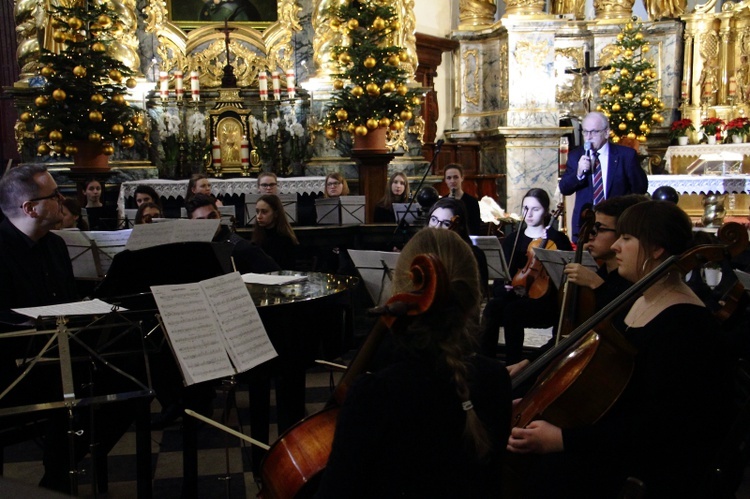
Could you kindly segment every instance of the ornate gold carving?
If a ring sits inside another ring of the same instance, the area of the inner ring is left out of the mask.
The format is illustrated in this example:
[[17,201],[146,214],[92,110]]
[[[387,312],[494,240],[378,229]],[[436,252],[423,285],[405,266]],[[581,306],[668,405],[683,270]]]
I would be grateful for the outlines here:
[[645,6],[650,20],[654,21],[655,20],[671,18],[676,18],[685,13],[687,5],[687,0],[644,0]]
[[511,15],[521,15],[525,16],[542,14],[544,10],[546,2],[543,0],[508,0],[506,3],[506,10],[503,16],[505,18]]
[[406,129],[402,128],[400,131],[387,130],[386,147],[390,153],[400,148],[404,148],[402,149],[408,150],[408,143],[406,139]]
[[421,115],[414,118],[414,124],[408,128],[408,132],[411,134],[417,135],[418,139],[422,145],[424,144],[425,122]]
[[514,50],[513,56],[521,69],[521,73],[524,73],[528,69],[534,69],[542,67],[546,57],[548,46],[546,42],[537,42],[519,41]]
[[508,48],[507,43],[503,43],[500,48],[499,67],[499,75],[504,75],[499,78],[498,98],[504,102],[508,100],[508,87],[509,89],[507,65],[508,55]]
[[551,13],[557,15],[573,14],[577,20],[585,20],[585,0],[553,0],[551,6]]
[[584,56],[582,47],[570,47],[555,49],[555,67],[557,72],[556,77],[556,98],[557,102],[572,103],[581,101],[581,97],[582,79],[573,74],[569,74],[565,73],[565,69],[582,67]]
[[497,6],[495,0],[459,0],[459,25],[461,29],[472,28],[481,28],[493,24]]
[[616,19],[629,19],[632,15],[632,8],[635,0],[594,0],[595,17],[597,20]]
[[468,49],[462,55],[462,60],[463,72],[461,80],[463,89],[465,89],[464,98],[467,102],[475,105],[479,105],[480,97],[479,72],[479,58],[477,49]]
[[715,10],[716,0],[708,0],[705,4],[695,5],[694,12],[698,14],[713,13]]

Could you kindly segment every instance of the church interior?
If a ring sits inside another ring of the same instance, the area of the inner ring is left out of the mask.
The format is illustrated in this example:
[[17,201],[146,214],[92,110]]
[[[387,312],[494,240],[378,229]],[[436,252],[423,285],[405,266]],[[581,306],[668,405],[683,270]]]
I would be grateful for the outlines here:
[[[402,247],[418,230],[436,197],[457,197],[445,176],[451,165],[461,165],[458,192],[482,201],[481,229],[471,235],[502,239],[521,219],[527,192],[543,188],[562,214],[557,228],[572,239],[574,195],[566,197],[557,186],[573,149],[591,149],[581,123],[591,111],[609,118],[609,143],[632,148],[649,183],[646,194],[677,202],[697,229],[712,234],[726,221],[750,228],[750,1],[642,0],[374,0],[362,3],[377,10],[348,20],[354,0],[6,0],[0,4],[0,174],[22,165],[46,166],[62,194],[86,208],[86,188],[93,179],[101,186],[101,201],[108,209],[95,230],[134,229],[144,186],[157,195],[161,218],[185,218],[193,181],[210,180],[209,194],[222,201],[221,214],[240,238],[252,241],[260,220],[261,178],[272,179],[299,246],[294,255],[294,271],[330,276],[296,296],[251,295],[275,344],[274,330],[305,329],[315,338],[295,338],[301,345],[277,347],[305,369],[293,373],[305,392],[300,418],[322,410],[342,375],[338,368],[313,363],[311,349],[332,363],[348,363],[376,321],[365,312],[382,301],[382,285],[390,268],[384,257],[358,265],[346,250],[383,253]],[[148,430],[148,420],[164,419],[168,404],[140,395],[148,407],[138,406],[140,426],[133,424],[103,462],[87,457],[75,482],[79,495],[114,497],[251,497],[262,491],[259,453],[249,444],[184,414],[173,414]],[[213,383],[208,400],[194,389],[202,412],[245,434],[252,422],[271,428],[260,439],[271,443],[290,425],[284,418],[286,364],[280,361],[274,372]],[[42,436],[32,428],[18,436],[0,408],[0,451],[1,491],[47,497],[36,485],[44,472]],[[404,220],[413,207],[416,223],[377,220],[377,210],[399,172],[407,183]],[[126,285],[95,291],[106,275],[97,258],[92,275],[78,281],[81,296],[107,297],[149,291]],[[160,254],[161,262],[144,264],[143,272],[179,274],[196,266],[189,256]],[[252,408],[253,384],[266,384],[272,400],[264,415]],[[750,471],[738,480],[735,498],[750,496]],[[539,341],[528,332],[525,354],[547,341],[542,331]],[[118,274],[131,280],[139,273],[121,265]],[[328,188],[343,184],[346,193],[329,197]],[[157,356],[172,355],[162,341]],[[747,324],[747,302],[738,307]],[[196,280],[214,277],[200,269]],[[324,314],[330,327],[319,324]]]

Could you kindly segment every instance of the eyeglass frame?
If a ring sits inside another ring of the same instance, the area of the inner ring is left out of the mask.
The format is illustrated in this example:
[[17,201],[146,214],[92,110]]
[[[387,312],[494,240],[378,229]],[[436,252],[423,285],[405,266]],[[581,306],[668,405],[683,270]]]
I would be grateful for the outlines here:
[[326,187],[335,187],[344,183],[340,181],[332,181],[330,182],[326,182]]
[[[443,220],[439,219],[434,215],[431,215],[429,220],[428,223],[429,226],[435,228],[439,227],[446,228],[446,229],[450,227],[453,222],[452,219]],[[434,220],[434,224],[436,225],[433,225],[433,219]]]
[[605,129],[595,130],[583,130],[582,128],[582,135],[586,136],[587,135],[591,136],[592,135],[598,135],[610,129],[608,128],[603,128]]
[[[56,188],[53,193],[47,196],[39,197],[30,199],[24,202],[24,203],[29,202],[37,202],[47,200],[51,200],[56,199],[59,203],[62,196],[62,195],[59,189],[60,188]],[[23,205],[19,207],[23,209]]]
[[616,232],[616,229],[607,227],[602,227],[602,223],[600,222],[596,222],[593,226],[589,233],[591,237],[597,236],[600,232]]
[[272,188],[277,186],[279,184],[277,183],[263,183],[259,184],[260,189],[261,188]]

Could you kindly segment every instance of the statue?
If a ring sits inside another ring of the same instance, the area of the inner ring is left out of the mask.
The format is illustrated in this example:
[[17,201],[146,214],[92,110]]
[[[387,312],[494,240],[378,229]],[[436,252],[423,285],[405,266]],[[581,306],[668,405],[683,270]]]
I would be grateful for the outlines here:
[[735,72],[735,76],[737,88],[738,103],[747,103],[750,96],[750,57],[747,55],[741,55],[740,60],[740,65]]
[[585,1],[581,0],[552,0],[551,13],[557,15],[574,14],[576,19],[581,20],[585,20]]
[[649,20],[654,21],[662,19],[677,18],[686,12],[687,0],[644,0],[645,7],[649,16]]

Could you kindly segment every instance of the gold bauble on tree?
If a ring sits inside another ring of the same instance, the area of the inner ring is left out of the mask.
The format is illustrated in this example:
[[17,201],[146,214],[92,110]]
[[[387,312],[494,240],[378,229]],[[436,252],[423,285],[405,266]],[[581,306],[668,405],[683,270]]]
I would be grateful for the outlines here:
[[621,68],[620,71],[620,75],[624,77],[628,75],[629,74],[629,70],[626,68]]
[[407,52],[402,50],[399,54],[399,58],[401,62],[407,62],[409,57]]
[[643,131],[644,132],[648,130],[648,126],[647,124],[642,122],[640,126],[639,125],[639,130]]
[[351,30],[355,30],[359,28],[359,21],[356,19],[350,19],[347,23],[347,27]]
[[634,113],[632,112],[627,112],[626,116],[628,120],[633,120],[634,118]]
[[339,120],[344,121],[348,118],[348,112],[344,109],[343,108],[336,111],[336,116]]
[[366,85],[365,89],[369,95],[374,96],[376,96],[380,94],[380,90],[379,86],[375,83],[370,82]]
[[34,133],[38,135],[38,136],[42,136],[46,135],[46,133],[45,129],[42,125],[38,124],[35,124],[34,127]]
[[641,101],[641,105],[644,107],[649,107],[651,106],[651,102],[647,99],[644,99]]
[[408,88],[407,86],[403,84],[399,84],[397,88],[397,93],[400,95],[405,96],[408,92]]
[[634,77],[634,79],[635,81],[640,83],[640,82],[644,81],[644,78],[642,74],[639,74]]
[[111,131],[113,135],[118,136],[122,135],[124,132],[124,126],[118,123],[116,123],[111,127]]
[[337,31],[340,27],[341,25],[338,19],[334,18],[332,18],[329,24],[331,28],[335,31]]
[[103,118],[103,116],[101,112],[97,110],[92,110],[89,114],[89,120],[96,123],[101,122]]
[[53,34],[53,40],[58,43],[63,43],[67,38],[66,34],[64,32],[60,31],[55,31]]
[[331,140],[335,139],[337,134],[335,129],[331,127],[327,127],[324,132],[326,138]]
[[72,17],[68,19],[68,25],[71,29],[75,31],[80,30],[83,26],[83,22],[80,18]]
[[382,87],[382,91],[385,93],[389,93],[394,91],[395,89],[395,84],[391,81],[387,81],[383,83]]
[[388,117],[384,117],[379,120],[379,125],[383,127],[389,127],[391,123],[391,121]]
[[346,128],[347,132],[351,134],[354,133],[356,126],[353,124],[355,123],[349,123],[347,127]]
[[373,21],[372,26],[372,28],[379,31],[385,29],[386,25],[385,21],[380,17],[376,17]]
[[55,144],[52,148],[53,151],[58,154],[63,154],[65,150],[65,148],[63,145],[59,144]]
[[632,57],[633,53],[633,51],[629,49],[627,49],[626,51],[625,49],[624,56],[625,58],[629,58]]
[[633,132],[631,132],[627,134],[627,137],[630,139],[636,139],[636,134]]
[[633,94],[630,92],[626,92],[624,95],[625,99],[629,100],[633,98]]
[[358,136],[359,136],[363,137],[367,135],[368,131],[367,127],[360,125],[355,127],[354,133]]
[[73,72],[74,76],[81,78],[85,77],[87,73],[86,67],[78,65],[80,66],[76,66],[73,68]]
[[366,127],[371,130],[373,130],[379,127],[379,122],[376,118],[371,118],[366,121]]
[[626,130],[627,128],[627,127],[626,123],[623,122],[618,125],[618,129],[622,131]]
[[40,74],[45,77],[50,77],[55,74],[55,70],[50,66],[45,66],[40,69]]
[[49,102],[46,96],[37,96],[35,100],[35,105],[39,108],[43,108],[47,106]]
[[98,24],[104,29],[106,29],[110,27],[112,23],[112,21],[110,17],[106,15],[102,14],[97,19],[97,24]]
[[74,155],[78,152],[78,148],[74,145],[70,144],[65,146],[65,153],[70,156]]
[[351,89],[351,93],[356,97],[361,97],[364,93],[364,89],[360,86],[357,85]]
[[421,105],[421,98],[418,96],[416,96],[412,98],[412,104],[413,106],[417,106]]
[[409,121],[413,116],[412,112],[408,110],[402,110],[400,114],[400,118],[404,121]]
[[396,31],[400,30],[401,26],[401,22],[397,20],[391,22],[391,28]]
[[97,132],[90,132],[88,136],[88,141],[90,142],[97,143],[101,142],[102,138],[100,134]]
[[126,80],[125,84],[127,87],[128,88],[132,89],[136,87],[137,85],[137,80],[131,77]]
[[388,58],[388,64],[394,66],[395,66],[399,65],[400,61],[400,58],[396,54],[392,55]]
[[95,42],[91,47],[91,49],[95,52],[102,53],[106,51],[106,47],[103,43],[99,42]]
[[116,94],[111,97],[111,101],[117,105],[119,106],[123,106],[126,104],[126,100],[123,94]]
[[53,99],[57,101],[61,101],[65,100],[67,96],[64,90],[60,89],[55,89],[52,93],[52,95]]
[[614,111],[616,112],[618,111],[622,108],[621,107],[618,103],[614,103],[611,108],[613,112]]
[[123,76],[121,72],[117,69],[113,69],[108,72],[109,76],[112,80],[116,82],[120,82],[121,81]]
[[61,132],[57,130],[54,130],[49,133],[49,140],[53,142],[57,142],[61,141],[63,137],[62,132]]
[[344,83],[342,80],[338,79],[333,81],[333,88],[336,90],[340,90],[344,88]]
[[399,131],[403,129],[404,128],[404,124],[402,121],[398,120],[394,120],[393,122],[392,120],[390,127],[392,130]]
[[48,145],[46,144],[40,144],[37,149],[37,153],[40,155],[47,155],[50,153],[50,149]]
[[351,61],[351,57],[348,53],[344,52],[339,55],[338,59],[340,63],[345,65],[350,63]]
[[28,123],[32,121],[33,119],[33,115],[29,112],[24,112],[20,114],[19,119],[20,121],[24,123]]
[[610,89],[610,90],[612,94],[616,94],[618,93],[620,89],[619,85],[612,85]]
[[102,146],[101,152],[106,155],[109,156],[113,154],[115,150],[113,145],[109,143],[108,143]]
[[375,67],[377,63],[377,61],[374,57],[370,56],[368,56],[363,62],[364,67],[370,69]]
[[90,98],[91,102],[98,105],[103,103],[105,99],[104,98],[101,94],[92,94]]
[[128,136],[124,136],[121,140],[121,145],[126,148],[130,148],[134,146],[135,144],[135,140],[133,136],[127,135]]

